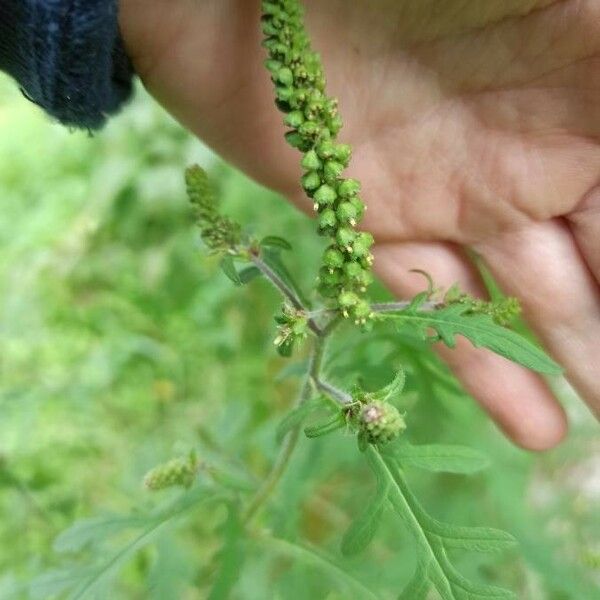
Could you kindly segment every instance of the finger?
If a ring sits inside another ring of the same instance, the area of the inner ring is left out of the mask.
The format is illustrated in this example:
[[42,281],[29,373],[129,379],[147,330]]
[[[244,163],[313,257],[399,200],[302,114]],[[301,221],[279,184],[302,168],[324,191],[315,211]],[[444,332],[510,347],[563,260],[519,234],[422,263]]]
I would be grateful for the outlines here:
[[576,240],[578,246],[588,266],[600,286],[600,185],[587,195],[577,210],[568,217],[571,229]]
[[600,415],[600,289],[583,260],[575,241],[566,223],[558,220],[530,226],[527,230],[507,234],[478,248],[492,271],[506,291],[521,299],[525,315],[549,351],[564,368],[566,377],[585,400],[596,415]]
[[[466,340],[459,337],[456,349],[452,350],[440,345],[439,352],[463,384],[506,434],[517,444],[530,450],[542,450],[557,445],[566,433],[566,421],[564,412],[542,379],[529,371],[484,349],[476,349]],[[476,296],[484,297],[485,293],[479,276],[475,269],[459,250],[447,244],[388,244],[375,248],[377,272],[391,290],[400,297],[409,297],[424,289],[422,276],[408,272],[412,268],[420,268],[430,273],[437,284],[447,287],[458,282],[462,289]]]

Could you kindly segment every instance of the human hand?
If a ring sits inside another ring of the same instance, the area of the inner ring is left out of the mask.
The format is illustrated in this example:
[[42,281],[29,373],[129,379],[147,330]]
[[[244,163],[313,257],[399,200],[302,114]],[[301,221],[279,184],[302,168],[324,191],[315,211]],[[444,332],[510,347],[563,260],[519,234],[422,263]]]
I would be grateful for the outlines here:
[[[565,367],[567,377],[596,414],[600,414],[600,144],[600,4],[593,0],[447,0],[442,6],[435,0],[307,0],[308,26],[325,63],[331,94],[339,98],[345,127],[340,138],[354,145],[352,175],[361,180],[369,210],[363,224],[377,237],[376,269],[394,293],[405,298],[420,290],[422,282],[409,268],[428,270],[438,284],[449,286],[455,282],[475,295],[484,295],[481,281],[463,252],[468,246],[481,254],[506,292],[521,299],[527,319],[552,355]],[[146,86],[182,122],[227,159],[264,184],[277,189],[309,210],[298,183],[300,172],[297,156],[283,141],[280,116],[273,105],[271,84],[262,65],[265,55],[260,46],[259,0],[121,0],[121,25],[127,47]],[[530,372],[465,342],[455,351],[440,350],[467,388],[513,440],[529,449],[545,449],[559,442],[567,429],[564,413],[542,380]]]

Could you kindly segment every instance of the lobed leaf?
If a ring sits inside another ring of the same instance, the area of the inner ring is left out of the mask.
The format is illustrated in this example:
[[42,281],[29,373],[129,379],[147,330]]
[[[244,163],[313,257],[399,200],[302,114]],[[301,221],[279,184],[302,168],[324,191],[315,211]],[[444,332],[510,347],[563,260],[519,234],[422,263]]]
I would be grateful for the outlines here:
[[[427,578],[434,586],[443,600],[507,600],[515,597],[511,592],[500,588],[471,582],[457,571],[450,562],[446,553],[446,547],[491,548],[495,549],[512,541],[510,536],[483,528],[472,529],[443,524],[428,515],[408,488],[401,470],[397,466],[396,459],[384,456],[374,448],[370,448],[366,455],[372,469],[378,478],[385,478],[389,484],[389,500],[395,511],[415,538],[418,563],[427,565]],[[453,546],[450,539],[459,541]],[[403,593],[402,599],[411,598]]]
[[461,335],[468,339],[477,347],[484,347],[507,359],[522,365],[533,371],[553,375],[560,375],[562,371],[561,367],[554,361],[540,348],[519,334],[494,322],[491,316],[483,314],[465,314],[469,307],[459,304],[455,304],[433,311],[426,312],[409,308],[399,313],[382,317],[415,326],[425,338],[429,329],[433,329],[441,341],[451,348],[455,348],[457,335]]
[[341,547],[342,554],[346,556],[350,556],[358,554],[364,550],[372,541],[380,524],[389,491],[389,482],[384,479],[378,479],[378,483],[376,491],[366,504],[363,510],[353,521],[342,538]]

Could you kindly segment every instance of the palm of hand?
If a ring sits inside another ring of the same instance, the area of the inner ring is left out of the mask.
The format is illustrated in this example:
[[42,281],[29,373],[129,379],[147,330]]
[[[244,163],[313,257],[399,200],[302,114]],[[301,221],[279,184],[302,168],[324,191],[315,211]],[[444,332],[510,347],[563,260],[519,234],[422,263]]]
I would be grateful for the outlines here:
[[[507,291],[522,299],[526,315],[551,352],[565,366],[568,377],[596,412],[600,412],[600,255],[600,192],[596,192],[600,161],[600,6],[593,0],[446,1],[441,9],[433,0],[315,1],[307,2],[309,22],[315,45],[323,53],[331,93],[339,98],[346,125],[342,137],[356,148],[351,173],[362,180],[369,211],[364,225],[376,235],[378,272],[395,292],[406,297],[423,285],[408,269],[425,268],[441,286],[457,281],[470,292],[481,293],[481,284],[461,249],[467,245],[481,253]],[[270,83],[263,69],[258,28],[259,1],[239,0],[197,3],[183,0],[176,6],[163,0],[122,0],[122,24],[127,45],[148,88],[182,121],[227,158],[264,183],[303,203],[298,187],[298,157],[282,140],[280,118],[272,105]],[[466,385],[505,430],[520,444],[536,449],[554,445],[564,433],[564,415],[542,382],[535,376],[486,352],[474,351],[465,344],[445,356]]]

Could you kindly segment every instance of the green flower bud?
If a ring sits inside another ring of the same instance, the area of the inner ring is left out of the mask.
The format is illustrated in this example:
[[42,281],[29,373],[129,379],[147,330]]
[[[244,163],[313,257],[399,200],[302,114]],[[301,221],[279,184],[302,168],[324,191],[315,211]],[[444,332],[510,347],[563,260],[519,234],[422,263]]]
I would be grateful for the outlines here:
[[352,245],[357,236],[355,231],[347,227],[343,227],[337,230],[336,236],[336,240],[340,246],[344,247],[350,251],[353,250]]
[[283,65],[280,61],[273,59],[267,59],[264,63],[265,66],[273,75],[277,74],[279,70],[283,67]]
[[314,149],[307,152],[304,156],[302,160],[301,165],[305,170],[312,171],[318,170],[322,167],[322,163]]
[[320,229],[325,230],[333,228],[337,225],[336,215],[333,209],[328,208],[322,212],[319,216],[319,225]]
[[360,190],[360,184],[357,180],[353,179],[347,179],[339,183],[338,192],[341,198],[350,198],[356,195]]
[[340,307],[344,309],[352,308],[358,304],[360,300],[358,296],[354,292],[348,291],[342,291],[338,297],[338,303]]
[[359,258],[366,257],[370,253],[370,249],[374,242],[374,238],[370,233],[366,232],[360,232],[356,237],[353,243],[353,253],[355,257]]
[[334,298],[338,295],[339,289],[337,285],[330,285],[323,282],[318,285],[318,290],[319,294],[325,298]]
[[304,116],[302,112],[297,110],[288,114],[284,120],[284,123],[290,127],[297,128],[304,122]]
[[320,205],[328,205],[333,204],[337,197],[335,190],[330,186],[326,184],[322,184],[319,188],[314,195],[314,200]]
[[323,284],[327,286],[336,286],[341,284],[343,279],[343,272],[339,269],[330,269],[326,267],[321,267],[319,274],[319,281]]
[[321,186],[321,178],[318,172],[312,171],[307,173],[303,176],[301,181],[304,189],[308,191],[313,191]]
[[293,95],[290,101],[295,107],[299,107],[303,106],[306,102],[308,97],[308,91],[304,88],[299,88],[294,90]]
[[357,223],[358,214],[355,205],[349,201],[345,201],[340,203],[336,211],[336,214],[340,222],[344,223],[348,223],[353,226]]
[[335,144],[330,141],[323,141],[317,146],[316,150],[318,155],[321,159],[326,160],[332,158],[335,154]]
[[335,153],[334,155],[336,160],[341,163],[347,168],[352,153],[352,149],[350,145],[346,144],[337,144],[335,147]]
[[301,135],[305,138],[310,139],[314,139],[318,137],[322,130],[322,126],[313,121],[305,121],[298,129]]
[[288,103],[293,95],[293,88],[289,87],[279,87],[276,91],[277,100],[280,102],[284,102]]
[[334,136],[338,134],[341,129],[343,125],[342,119],[339,114],[327,119],[327,125],[331,132]]
[[175,459],[154,468],[147,473],[144,478],[144,486],[148,489],[153,491],[165,489],[170,487],[181,486],[187,488],[191,487],[197,475],[200,465],[194,453],[192,453],[187,457],[183,457]]
[[353,316],[357,324],[361,323],[365,323],[371,317],[373,313],[370,304],[365,299],[361,299],[356,305],[353,309]]
[[277,35],[279,32],[278,28],[270,21],[266,20],[261,23],[262,30],[265,35],[272,36]]
[[393,405],[384,402],[374,401],[363,406],[358,417],[358,425],[360,432],[370,444],[385,444],[397,438],[406,428],[406,424],[403,417]]
[[293,86],[294,81],[294,77],[292,71],[287,67],[282,67],[277,73],[277,80],[282,84],[287,87]]
[[302,149],[305,143],[305,141],[301,135],[296,131],[290,131],[285,134],[286,141],[294,148]]
[[347,262],[343,267],[345,275],[350,279],[356,280],[356,279],[360,278],[364,270],[358,263],[354,262]]
[[325,250],[323,257],[323,264],[327,267],[333,269],[339,268],[343,266],[345,261],[343,254],[335,247],[330,247]]
[[325,179],[329,184],[334,183],[343,171],[345,167],[340,163],[336,161],[330,160],[325,163],[324,170],[324,175]]
[[348,200],[354,207],[356,211],[356,220],[357,222],[361,220],[363,216],[366,208],[364,203],[359,196],[354,196]]

